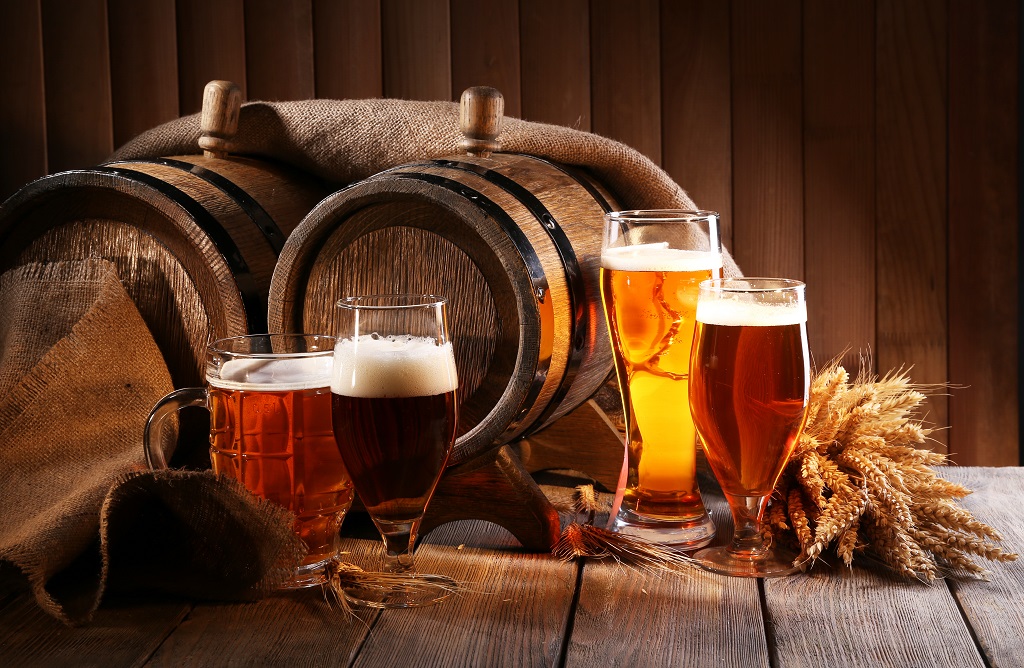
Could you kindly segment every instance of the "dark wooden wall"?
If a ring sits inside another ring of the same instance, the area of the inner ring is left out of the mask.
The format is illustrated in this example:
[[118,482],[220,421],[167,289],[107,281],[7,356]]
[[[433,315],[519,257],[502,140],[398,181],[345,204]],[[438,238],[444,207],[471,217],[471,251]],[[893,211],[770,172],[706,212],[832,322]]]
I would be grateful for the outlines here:
[[943,429],[936,445],[962,464],[1019,464],[1018,357],[1018,106],[1020,10],[1017,0],[662,0],[0,0],[0,198],[42,174],[96,164],[132,135],[166,120],[198,110],[204,83],[217,77],[241,83],[248,99],[362,98],[456,99],[467,85],[488,84],[503,90],[508,115],[572,126],[620,139],[660,163],[702,206],[722,212],[729,246],[745,273],[783,275],[808,281],[812,351],[819,363],[845,351],[853,365],[860,351],[870,351],[877,372],[908,366],[915,381],[963,386],[931,401],[928,418]]

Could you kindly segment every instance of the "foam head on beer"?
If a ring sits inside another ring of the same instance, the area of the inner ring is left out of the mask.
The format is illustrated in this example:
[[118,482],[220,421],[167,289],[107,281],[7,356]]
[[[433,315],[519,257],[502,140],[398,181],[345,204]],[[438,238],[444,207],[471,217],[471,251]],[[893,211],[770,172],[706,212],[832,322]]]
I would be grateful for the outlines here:
[[231,359],[225,362],[221,368],[219,378],[209,378],[210,383],[224,389],[258,391],[293,391],[325,387],[330,384],[332,364],[332,359],[330,355],[319,354],[314,356],[266,359],[256,358]]
[[696,320],[701,323],[728,326],[750,326],[771,327],[800,324],[807,321],[806,303],[802,300],[798,301],[783,301],[775,302],[751,301],[745,294],[721,294],[712,299],[706,299],[707,293],[703,293],[697,305]]
[[453,349],[450,341],[438,346],[434,338],[409,336],[383,336],[370,334],[352,338],[339,340],[335,348],[334,374],[331,385],[332,393],[344,396],[367,398],[395,398],[437,395],[455,391],[458,385]]
[[670,248],[668,242],[653,243],[605,248],[602,253],[601,263],[604,268],[619,271],[655,271],[692,272],[719,269],[723,266],[722,254],[715,252]]

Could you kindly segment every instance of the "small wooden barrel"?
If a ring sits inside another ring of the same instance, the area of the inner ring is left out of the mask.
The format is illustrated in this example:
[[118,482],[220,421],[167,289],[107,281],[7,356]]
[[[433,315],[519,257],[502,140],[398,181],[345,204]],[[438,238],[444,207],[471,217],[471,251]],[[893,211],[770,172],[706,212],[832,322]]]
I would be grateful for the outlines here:
[[126,289],[135,302],[167,361],[175,386],[197,385],[202,382],[206,343],[214,338],[266,331],[266,308],[271,276],[279,252],[290,232],[330,189],[309,176],[259,160],[191,155],[130,162],[119,162],[47,176],[25,186],[0,207],[0,272],[23,263],[102,257],[113,262]]
[[611,373],[612,361],[600,299],[598,276],[604,212],[618,207],[612,195],[588,174],[526,155],[496,153],[488,157],[463,155],[411,164],[388,170],[325,198],[292,233],[283,249],[270,286],[269,327],[282,331],[335,331],[335,302],[345,295],[406,292],[439,294],[449,299],[449,322],[459,372],[461,400],[460,435],[450,463],[455,466],[490,448],[538,430],[586,401]]

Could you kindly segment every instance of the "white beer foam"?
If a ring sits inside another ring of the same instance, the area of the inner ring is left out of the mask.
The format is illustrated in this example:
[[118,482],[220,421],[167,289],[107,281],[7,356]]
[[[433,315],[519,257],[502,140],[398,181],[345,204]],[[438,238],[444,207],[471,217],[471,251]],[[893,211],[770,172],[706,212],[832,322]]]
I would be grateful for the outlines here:
[[327,387],[331,381],[332,355],[319,355],[314,357],[300,357],[277,359],[245,358],[229,360],[222,365],[219,379],[209,378],[210,384],[223,389],[250,391],[292,391]]
[[607,248],[602,251],[601,266],[607,269],[622,271],[684,271],[689,272],[723,268],[723,259],[720,253],[669,248],[667,242]]
[[698,299],[695,320],[707,324],[734,326],[778,326],[800,324],[807,321],[806,302],[795,302],[782,304],[746,301],[726,295],[715,299]]
[[364,335],[354,339],[342,339],[336,343],[334,372],[331,387],[333,393],[345,396],[367,398],[432,396],[457,390],[458,382],[452,345],[449,341],[439,347],[434,339],[425,337]]

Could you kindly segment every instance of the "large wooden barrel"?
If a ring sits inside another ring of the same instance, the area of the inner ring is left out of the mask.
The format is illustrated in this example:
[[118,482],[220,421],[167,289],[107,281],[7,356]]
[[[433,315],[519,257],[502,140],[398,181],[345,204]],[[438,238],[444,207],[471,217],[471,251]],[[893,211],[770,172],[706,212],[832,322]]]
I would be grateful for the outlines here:
[[604,212],[618,207],[614,196],[588,174],[527,155],[494,153],[488,157],[462,155],[410,164],[385,171],[325,198],[292,233],[282,251],[270,286],[269,323],[273,330],[334,332],[336,300],[345,295],[405,292],[433,293],[449,298],[449,320],[459,374],[461,399],[460,434],[450,463],[455,466],[497,444],[506,443],[545,426],[587,400],[611,373],[612,361],[599,294],[599,262]]
[[206,343],[214,338],[266,331],[266,309],[272,272],[286,237],[330,189],[310,176],[261,160],[190,155],[131,162],[118,162],[47,176],[27,185],[0,206],[0,271],[24,263],[103,257],[115,263],[124,287],[134,300],[166,359],[175,386],[197,385],[202,382]]

